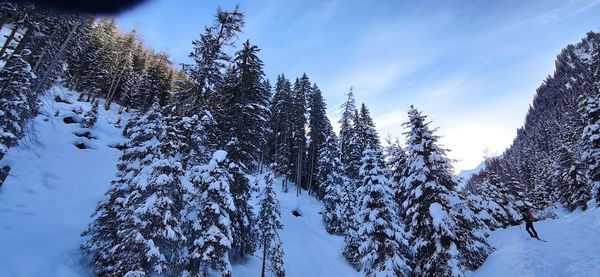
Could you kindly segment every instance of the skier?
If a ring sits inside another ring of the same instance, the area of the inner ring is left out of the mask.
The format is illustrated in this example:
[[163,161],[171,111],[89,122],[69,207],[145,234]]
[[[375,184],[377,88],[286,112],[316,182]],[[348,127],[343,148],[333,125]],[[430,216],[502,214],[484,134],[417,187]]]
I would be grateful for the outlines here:
[[520,219],[526,223],[526,229],[527,231],[533,239],[534,238],[540,240],[536,231],[533,225],[533,219],[534,221],[533,213],[528,209],[526,209],[522,211],[522,215],[523,217],[524,218]]

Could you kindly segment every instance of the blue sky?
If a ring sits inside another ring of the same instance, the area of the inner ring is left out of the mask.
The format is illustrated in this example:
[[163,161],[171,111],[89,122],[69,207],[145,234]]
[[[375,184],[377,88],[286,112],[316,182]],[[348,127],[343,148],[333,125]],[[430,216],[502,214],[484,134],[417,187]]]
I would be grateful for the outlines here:
[[484,1],[342,1],[264,0],[242,1],[150,0],[144,4],[119,16],[118,23],[125,32],[136,26],[147,45],[158,50],[166,50],[176,63],[189,62],[188,54],[191,50],[191,41],[197,38],[204,25],[211,24],[216,8],[230,9],[238,3],[245,14],[246,25],[239,41],[248,39],[262,49],[260,56],[264,62],[267,77],[273,80],[281,72],[291,79],[305,72],[323,91],[332,121],[339,119],[339,109],[349,88],[353,86],[358,103],[364,102],[370,108],[381,136],[402,136],[401,123],[406,120],[406,110],[412,104],[424,111],[439,129],[444,146],[451,150],[450,157],[456,159],[456,170],[473,168],[481,162],[484,151],[500,153],[511,143],[517,128],[521,125],[536,88],[554,71],[554,59],[567,44],[578,42],[589,31],[600,32],[600,0]]

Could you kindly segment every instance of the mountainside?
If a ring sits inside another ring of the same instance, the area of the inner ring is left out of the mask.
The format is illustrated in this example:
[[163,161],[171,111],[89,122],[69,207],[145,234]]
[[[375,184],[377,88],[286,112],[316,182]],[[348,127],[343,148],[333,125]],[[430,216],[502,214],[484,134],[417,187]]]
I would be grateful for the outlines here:
[[[45,98],[39,115],[34,121],[37,137],[28,139],[26,144],[11,149],[3,161],[11,165],[12,171],[0,191],[0,261],[0,276],[92,276],[91,271],[84,264],[84,258],[78,248],[82,241],[80,234],[87,226],[91,220],[90,216],[103,196],[116,171],[116,164],[121,152],[113,146],[123,143],[122,129],[114,126],[119,117],[118,113],[119,107],[115,105],[110,111],[99,110],[98,123],[91,129],[81,128],[79,123],[65,124],[65,117],[80,121],[84,118],[75,112],[80,108],[84,113],[91,108],[89,103],[76,101],[78,93],[55,86]],[[323,225],[321,214],[322,203],[305,193],[297,198],[295,192],[280,193],[281,180],[275,179],[275,186],[281,206],[283,228],[280,232],[285,255],[285,269],[288,276],[360,276],[341,256],[343,237],[328,234]],[[261,260],[258,253],[244,262],[232,265],[234,276],[257,276],[261,269]],[[89,131],[92,138],[79,137],[75,134],[84,134]],[[80,149],[75,145],[84,143],[88,149]],[[293,215],[293,211],[298,211],[300,216]],[[259,180],[259,188],[265,185]],[[122,116],[123,124],[127,114]]]
[[459,188],[462,189],[471,176],[478,173],[485,168],[485,162],[483,162],[473,169],[467,170],[461,170],[456,176],[460,178]]

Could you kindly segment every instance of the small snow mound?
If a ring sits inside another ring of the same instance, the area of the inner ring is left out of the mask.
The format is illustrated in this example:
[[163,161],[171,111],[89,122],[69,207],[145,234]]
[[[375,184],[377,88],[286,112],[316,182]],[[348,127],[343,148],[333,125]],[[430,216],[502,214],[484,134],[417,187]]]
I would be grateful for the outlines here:
[[220,163],[225,161],[225,160],[227,156],[227,152],[223,150],[219,150],[215,151],[212,158],[216,161]]
[[81,137],[89,139],[96,139],[96,137],[92,135],[90,131],[87,131],[83,130],[81,131],[77,131],[72,134],[76,135],[74,136]]
[[432,203],[429,208],[429,211],[432,218],[432,223],[436,226],[441,226],[444,220],[447,216],[447,214],[439,203]]

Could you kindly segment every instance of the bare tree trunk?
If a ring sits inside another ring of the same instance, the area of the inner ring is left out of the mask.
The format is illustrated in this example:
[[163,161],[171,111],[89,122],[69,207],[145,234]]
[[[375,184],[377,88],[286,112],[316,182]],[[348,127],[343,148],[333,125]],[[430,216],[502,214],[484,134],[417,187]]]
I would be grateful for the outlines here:
[[117,79],[114,85],[114,88],[111,84],[111,90],[109,93],[109,95],[105,103],[105,110],[109,110],[112,102],[116,93],[116,91],[121,80],[123,74],[121,70],[121,73],[119,74]]
[[309,173],[308,186],[309,195],[310,194],[315,194],[315,192],[313,189],[313,185],[314,179],[313,180],[314,171],[314,160],[315,150],[313,145],[310,150]]
[[265,237],[263,245],[263,253],[262,264],[261,277],[265,277],[266,269],[266,265],[267,247],[267,241]]
[[297,166],[296,177],[297,192],[297,196],[301,195],[301,181],[302,183],[301,177],[302,171],[301,173],[302,167],[302,156],[303,148],[301,144],[299,143],[298,144]]
[[[39,58],[35,64],[32,70],[35,73],[37,73],[39,68],[40,65],[41,67],[42,62],[44,59],[48,51],[42,51],[42,52]],[[58,29],[55,29],[52,33],[50,37],[47,40],[46,38],[46,42],[52,42],[58,31]],[[45,47],[41,47],[41,49],[45,49]]]
[[25,32],[19,41],[19,42],[14,52],[17,53],[21,53],[24,49],[24,48],[27,44],[27,39],[28,41],[31,37],[33,31],[33,27],[31,26],[25,26],[26,30]]
[[8,47],[15,37],[17,31],[19,27],[17,24],[14,24],[12,29],[10,33],[6,38],[6,40],[4,44],[0,50],[0,58],[3,58]]
[[72,27],[72,28],[64,42],[61,45],[61,46],[58,51],[54,56],[51,61],[50,65],[44,75],[40,82],[38,82],[34,91],[37,93],[41,92],[40,91],[48,80],[54,69],[58,63],[58,60],[63,56],[65,51],[66,51],[67,46],[71,40],[75,31],[79,25],[79,23]]

